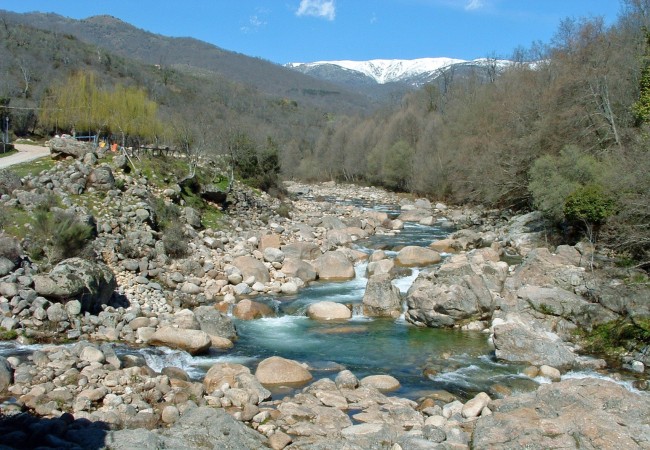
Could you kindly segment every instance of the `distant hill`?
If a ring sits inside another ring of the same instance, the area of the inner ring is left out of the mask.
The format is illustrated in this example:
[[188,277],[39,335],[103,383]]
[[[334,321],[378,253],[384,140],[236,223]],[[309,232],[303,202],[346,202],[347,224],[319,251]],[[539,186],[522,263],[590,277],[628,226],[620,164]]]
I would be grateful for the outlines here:
[[77,20],[50,13],[29,13],[23,14],[1,11],[1,15],[12,21],[55,33],[73,36],[82,41],[109,51],[120,56],[137,60],[147,64],[169,67],[195,74],[201,72],[204,76],[212,72],[234,82],[251,86],[266,94],[290,98],[299,102],[306,102],[333,112],[355,113],[369,111],[373,106],[373,101],[362,93],[346,90],[344,86],[302,74],[296,71],[268,61],[225,50],[211,44],[191,38],[175,38],[152,33],[135,27],[115,17],[103,15]]

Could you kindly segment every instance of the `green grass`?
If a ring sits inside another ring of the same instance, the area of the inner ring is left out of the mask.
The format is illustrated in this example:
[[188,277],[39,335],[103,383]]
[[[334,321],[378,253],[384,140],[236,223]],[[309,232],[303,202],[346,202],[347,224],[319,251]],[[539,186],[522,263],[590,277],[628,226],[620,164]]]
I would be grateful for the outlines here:
[[28,175],[35,175],[45,170],[49,170],[57,164],[57,161],[50,158],[42,158],[35,160],[24,163],[11,166],[9,170],[10,170],[22,178]]
[[628,318],[614,321],[602,324],[595,327],[589,332],[584,330],[580,330],[576,333],[582,342],[586,351],[613,357],[634,350],[639,350],[650,344],[650,317],[644,317],[642,318]]
[[10,235],[19,239],[22,239],[26,237],[29,231],[26,225],[31,224],[32,219],[32,215],[28,212],[18,207],[14,207],[0,206],[0,214],[2,217],[0,220],[0,224],[5,232]]
[[7,330],[3,328],[0,327],[0,341],[14,340],[17,338],[18,334],[15,330]]

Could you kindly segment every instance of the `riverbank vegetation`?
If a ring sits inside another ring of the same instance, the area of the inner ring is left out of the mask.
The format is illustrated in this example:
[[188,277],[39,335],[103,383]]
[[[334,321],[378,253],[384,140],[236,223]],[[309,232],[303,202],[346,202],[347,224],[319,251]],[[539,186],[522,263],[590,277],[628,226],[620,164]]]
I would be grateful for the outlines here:
[[446,71],[434,82],[406,95],[397,106],[387,104],[369,113],[370,107],[351,108],[358,99],[339,94],[339,105],[315,103],[288,96],[293,90],[273,94],[207,70],[189,70],[174,65],[118,56],[71,35],[54,33],[19,23],[10,15],[5,16],[0,53],[8,72],[1,104],[10,109],[13,132],[17,135],[46,135],[73,127],[108,135],[124,145],[146,144],[180,149],[192,167],[198,157],[223,155],[240,178],[255,187],[278,194],[278,175],[288,179],[331,180],[375,185],[459,204],[476,204],[505,209],[540,209],[556,222],[568,243],[583,237],[606,244],[644,269],[650,265],[650,159],[647,152],[650,145],[650,9],[648,0],[623,0],[620,19],[610,26],[598,18],[563,20],[552,41],[514,49],[509,66],[495,64],[492,76],[468,76]]
[[500,76],[490,79],[469,79],[445,82],[427,86],[405,97],[399,109],[379,112],[370,117],[331,123],[309,155],[303,155],[298,164],[283,166],[288,175],[317,179],[330,178],[381,185],[394,190],[404,190],[457,203],[477,203],[503,208],[538,208],[562,225],[568,239],[579,236],[571,230],[584,231],[592,240],[599,239],[620,251],[630,253],[643,267],[650,265],[650,198],[649,117],[647,113],[650,96],[650,39],[647,1],[628,0],[623,3],[623,13],[617,23],[609,27],[600,19],[564,20],[549,44],[536,43],[528,49],[518,48],[512,57],[513,63],[502,69]]

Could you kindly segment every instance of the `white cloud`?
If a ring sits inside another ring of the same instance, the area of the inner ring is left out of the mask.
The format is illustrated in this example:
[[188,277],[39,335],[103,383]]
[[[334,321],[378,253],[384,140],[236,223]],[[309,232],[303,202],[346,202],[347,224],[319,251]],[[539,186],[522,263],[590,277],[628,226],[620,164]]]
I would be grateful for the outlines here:
[[257,14],[250,16],[248,22],[244,25],[239,28],[244,33],[250,33],[257,32],[261,28],[268,24],[263,16],[268,15],[269,11],[262,8],[257,8]]
[[465,5],[464,9],[468,11],[472,11],[480,9],[486,6],[484,1],[482,0],[469,0],[467,4]]
[[311,16],[324,18],[331,21],[334,20],[336,11],[334,0],[301,0],[298,10],[296,12],[296,16]]

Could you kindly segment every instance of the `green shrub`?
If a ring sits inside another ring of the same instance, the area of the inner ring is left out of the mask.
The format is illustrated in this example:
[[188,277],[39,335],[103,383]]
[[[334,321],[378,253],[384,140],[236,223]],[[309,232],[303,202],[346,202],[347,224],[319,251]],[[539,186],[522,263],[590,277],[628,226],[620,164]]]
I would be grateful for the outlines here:
[[183,258],[189,254],[189,248],[186,236],[180,223],[176,223],[171,225],[164,230],[162,239],[166,254],[173,258]]
[[278,207],[276,211],[279,216],[285,218],[290,218],[291,207],[290,204],[286,203],[281,203],[279,207]]
[[597,159],[574,146],[566,146],[558,156],[545,155],[534,162],[529,172],[530,179],[528,188],[532,195],[534,206],[551,218],[560,221],[564,218],[564,206],[568,197],[582,186],[593,183],[602,172],[602,165]]
[[179,221],[180,220],[181,212],[180,208],[174,204],[167,204],[162,198],[156,197],[152,197],[149,202],[155,216],[155,222],[158,228],[162,230]]
[[593,225],[600,225],[609,217],[615,213],[615,203],[613,199],[606,194],[601,186],[594,184],[587,184],[589,185],[579,187],[569,195],[565,202],[563,211],[567,220],[581,222]]
[[90,242],[93,236],[93,228],[89,225],[78,221],[72,214],[59,210],[51,211],[44,207],[40,207],[35,210],[33,221],[33,240],[31,248],[31,255],[37,259],[41,256],[45,256],[50,263],[54,264],[64,259],[80,255],[85,248]]

